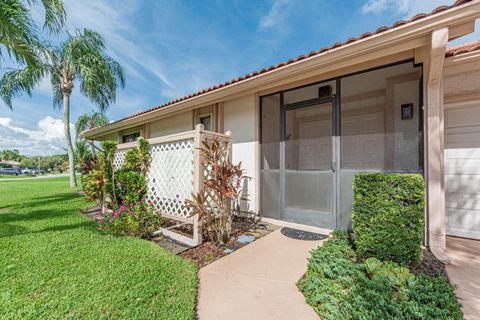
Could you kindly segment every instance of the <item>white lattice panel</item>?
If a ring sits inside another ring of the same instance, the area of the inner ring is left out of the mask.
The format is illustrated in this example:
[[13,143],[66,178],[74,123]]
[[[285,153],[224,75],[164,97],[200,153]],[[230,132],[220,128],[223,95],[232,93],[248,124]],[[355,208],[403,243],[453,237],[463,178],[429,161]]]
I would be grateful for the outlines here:
[[113,160],[113,167],[115,171],[121,169],[125,162],[126,152],[127,154],[128,149],[121,149],[123,150],[118,150],[115,154]]
[[160,212],[186,218],[190,217],[190,209],[185,207],[185,199],[191,199],[191,195],[194,191],[194,139],[188,139],[151,145],[150,147],[152,160],[147,175],[147,200]]

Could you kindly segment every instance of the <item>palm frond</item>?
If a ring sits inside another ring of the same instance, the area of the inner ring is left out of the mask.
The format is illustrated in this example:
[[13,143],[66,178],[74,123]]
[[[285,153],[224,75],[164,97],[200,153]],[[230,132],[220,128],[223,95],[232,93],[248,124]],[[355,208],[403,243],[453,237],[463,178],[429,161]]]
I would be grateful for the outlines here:
[[45,10],[45,19],[44,23],[43,28],[48,30],[53,33],[57,33],[60,32],[65,22],[66,14],[62,0],[42,0],[42,3]]
[[12,99],[23,93],[25,93],[31,96],[31,92],[33,88],[37,85],[46,74],[46,68],[42,66],[36,67],[27,66],[23,69],[15,70],[10,71],[5,73],[0,81],[0,96],[8,107],[11,109],[13,108],[12,103]]
[[5,51],[10,58],[14,57],[16,61],[27,64],[32,66],[37,65],[38,59],[35,49],[35,46],[38,41],[38,29],[34,23],[29,9],[22,0],[12,0],[10,1],[2,1],[0,13],[0,49],[4,46],[4,50],[0,51],[0,57],[2,56],[2,52]]
[[50,82],[52,87],[53,99],[53,107],[58,109],[64,106],[62,104],[63,102],[63,94],[61,88],[61,81],[58,75],[59,71],[55,71],[55,69],[52,70],[54,70],[50,75]]

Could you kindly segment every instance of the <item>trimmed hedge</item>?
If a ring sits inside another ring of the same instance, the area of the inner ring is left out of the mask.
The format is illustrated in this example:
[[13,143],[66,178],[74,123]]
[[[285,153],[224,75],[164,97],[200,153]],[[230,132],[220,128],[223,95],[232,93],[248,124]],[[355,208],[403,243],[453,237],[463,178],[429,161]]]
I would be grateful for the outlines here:
[[352,225],[356,238],[355,242],[357,254],[362,257],[375,257],[381,260],[391,260],[403,264],[421,262],[421,247],[424,230],[424,186],[423,177],[418,174],[363,173],[355,175],[354,186],[354,196]]
[[369,277],[364,263],[358,262],[351,244],[346,233],[334,232],[331,238],[325,241],[322,246],[312,251],[306,276],[298,282],[298,286],[305,296],[307,303],[311,305],[321,319],[360,319],[447,319],[458,320],[463,319],[461,307],[456,298],[453,287],[445,277],[439,277],[431,278],[424,274],[417,275],[416,285],[403,287],[396,287],[379,277]]

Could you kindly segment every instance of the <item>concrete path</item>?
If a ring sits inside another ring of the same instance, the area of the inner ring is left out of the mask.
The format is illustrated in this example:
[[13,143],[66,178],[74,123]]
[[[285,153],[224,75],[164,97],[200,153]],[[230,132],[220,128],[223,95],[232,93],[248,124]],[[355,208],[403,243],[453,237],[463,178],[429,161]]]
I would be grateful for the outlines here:
[[463,307],[464,316],[466,320],[475,319],[480,319],[480,241],[468,239],[452,237],[447,237],[447,253],[454,259],[446,268],[450,281],[456,284],[457,288],[456,292]]
[[42,175],[31,177],[13,178],[0,178],[0,182],[3,181],[18,181],[23,180],[42,179],[55,178],[60,177],[64,177],[70,175],[67,173],[61,173],[57,174],[52,174]]
[[310,250],[322,245],[322,241],[304,241],[291,239],[284,236],[277,230],[247,246],[205,267],[200,270],[200,287],[197,311],[200,320],[243,320],[247,319],[254,320],[260,319],[265,320],[299,319],[306,320],[319,318],[310,306],[306,304],[304,296],[296,287],[296,283],[305,273]]

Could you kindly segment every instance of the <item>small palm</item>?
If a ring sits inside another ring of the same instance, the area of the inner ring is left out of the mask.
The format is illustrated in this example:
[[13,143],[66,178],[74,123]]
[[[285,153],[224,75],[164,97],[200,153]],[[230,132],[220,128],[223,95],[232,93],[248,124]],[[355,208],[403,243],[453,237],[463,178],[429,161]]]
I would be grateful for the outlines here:
[[122,67],[113,59],[106,54],[104,39],[95,31],[85,29],[76,31],[74,35],[69,34],[67,40],[57,47],[43,45],[39,50],[42,62],[37,66],[27,66],[23,69],[10,71],[4,74],[0,82],[0,95],[8,107],[12,108],[12,99],[23,93],[30,95],[32,90],[37,86],[44,77],[50,77],[53,93],[53,102],[55,107],[60,107],[63,103],[65,136],[67,143],[67,149],[69,157],[70,175],[70,186],[76,186],[73,150],[70,133],[70,97],[76,83],[78,83],[80,92],[96,104],[101,112],[105,111],[116,99],[116,93],[119,86],[124,87],[125,80]]

